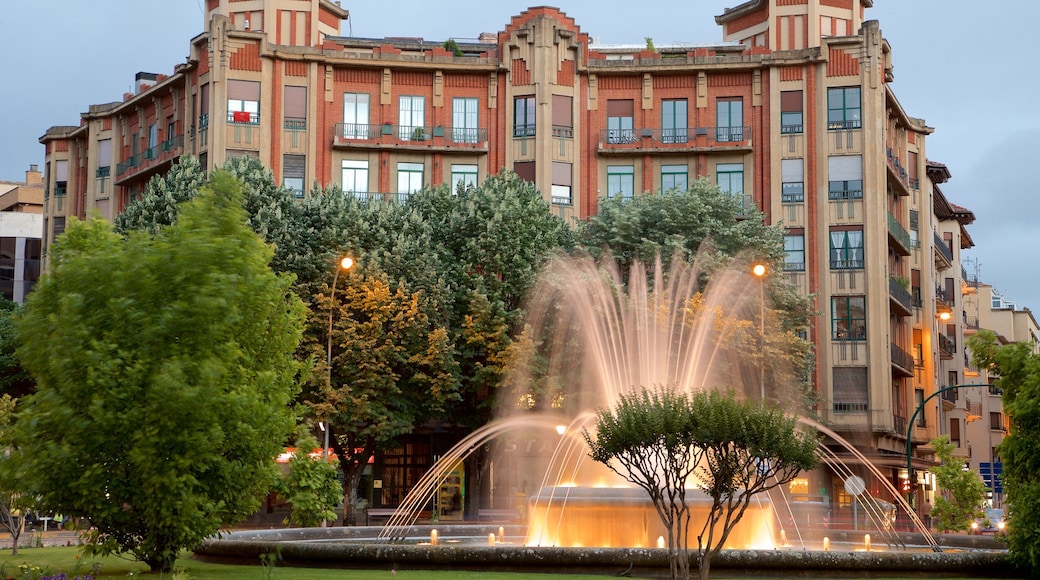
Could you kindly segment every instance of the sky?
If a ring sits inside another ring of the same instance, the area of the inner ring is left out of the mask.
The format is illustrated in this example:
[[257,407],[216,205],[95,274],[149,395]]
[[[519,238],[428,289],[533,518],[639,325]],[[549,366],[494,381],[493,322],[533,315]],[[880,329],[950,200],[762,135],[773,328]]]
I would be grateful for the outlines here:
[[[949,201],[973,211],[977,220],[967,228],[976,246],[963,254],[965,268],[1021,307],[1040,308],[1040,242],[1035,224],[1040,216],[1040,186],[1029,175],[1040,151],[1040,76],[1037,72],[1038,49],[1031,39],[1040,16],[1040,0],[875,0],[865,17],[880,22],[881,31],[892,47],[895,80],[892,86],[905,111],[935,129],[926,141],[928,159],[945,164],[953,177],[940,187]],[[0,99],[0,180],[22,181],[31,163],[43,167],[44,151],[38,140],[50,126],[75,125],[89,105],[122,100],[123,92],[131,92],[136,72],[169,73],[188,56],[191,38],[204,31],[204,0],[3,0],[0,16]],[[352,15],[341,34],[366,38],[421,37],[427,40],[474,39],[482,32],[498,32],[526,7],[547,4],[560,8],[599,44],[644,44],[647,36],[659,47],[666,43],[709,44],[720,42],[723,34],[713,18],[743,0],[705,0],[635,3],[630,0],[453,0],[447,3],[424,0],[340,0]]]

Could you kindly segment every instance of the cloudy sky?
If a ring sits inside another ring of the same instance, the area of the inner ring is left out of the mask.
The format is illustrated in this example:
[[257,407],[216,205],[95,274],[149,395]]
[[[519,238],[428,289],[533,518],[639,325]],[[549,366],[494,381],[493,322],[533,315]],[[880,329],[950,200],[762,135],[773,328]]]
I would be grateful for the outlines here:
[[[1040,187],[1027,176],[1040,150],[1040,114],[1036,48],[1031,39],[1040,16],[1038,0],[875,0],[866,18],[879,20],[883,34],[893,47],[894,89],[906,111],[936,129],[927,141],[927,157],[947,165],[953,178],[941,188],[950,201],[974,211],[977,219],[968,229],[977,246],[967,253],[967,268],[1022,307],[1040,308],[1040,246],[1035,223],[1040,212]],[[78,125],[80,115],[89,105],[120,100],[140,71],[168,74],[188,56],[189,40],[204,29],[203,0],[7,0],[0,12],[2,107],[0,114],[0,180],[21,181],[30,164],[43,164],[44,152],[37,139],[52,125]],[[713,18],[742,0],[706,0],[638,3],[635,11],[631,0],[480,0],[454,0],[448,4],[423,0],[341,0],[352,16],[342,33],[359,37],[413,36],[439,42],[448,38],[474,39],[482,32],[497,32],[529,5],[549,4],[559,7],[600,44],[639,44],[651,36],[657,45],[674,42],[708,44],[721,41],[721,30]]]

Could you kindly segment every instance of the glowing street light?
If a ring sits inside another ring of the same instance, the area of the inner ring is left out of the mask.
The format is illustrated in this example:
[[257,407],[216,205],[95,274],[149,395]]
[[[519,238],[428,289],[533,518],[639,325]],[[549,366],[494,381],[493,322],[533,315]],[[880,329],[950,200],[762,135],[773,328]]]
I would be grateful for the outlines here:
[[[331,390],[332,341],[333,325],[333,314],[335,307],[335,293],[339,274],[341,270],[347,271],[353,266],[354,262],[353,258],[344,255],[337,263],[330,294],[330,300],[327,339],[327,384]],[[329,427],[323,422],[318,425],[324,433],[325,446],[324,456],[327,460],[327,451],[329,443]]]
[[752,273],[759,279],[760,293],[760,337],[762,349],[760,353],[762,357],[759,370],[760,396],[762,401],[765,401],[764,378],[765,352],[765,338],[764,334],[765,330],[764,315],[765,317],[764,302],[764,278],[767,272],[767,268],[765,264],[757,263],[752,266]]

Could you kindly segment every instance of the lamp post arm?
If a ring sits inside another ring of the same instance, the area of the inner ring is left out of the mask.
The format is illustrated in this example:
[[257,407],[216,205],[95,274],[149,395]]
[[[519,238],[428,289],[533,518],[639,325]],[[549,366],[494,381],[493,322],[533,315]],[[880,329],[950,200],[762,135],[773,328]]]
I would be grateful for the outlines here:
[[961,388],[978,387],[992,387],[992,383],[975,383],[971,384],[961,384],[944,387],[931,394],[923,400],[917,407],[912,415],[907,428],[906,446],[907,464],[907,475],[908,481],[916,481],[913,476],[911,440],[915,422],[917,417],[921,412],[928,401],[945,392]]

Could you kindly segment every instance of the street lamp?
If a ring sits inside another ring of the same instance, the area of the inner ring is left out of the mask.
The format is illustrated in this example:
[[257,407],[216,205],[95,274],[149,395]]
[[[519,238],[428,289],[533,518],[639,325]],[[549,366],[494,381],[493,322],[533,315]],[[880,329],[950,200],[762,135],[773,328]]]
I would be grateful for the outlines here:
[[764,303],[765,299],[764,292],[764,278],[767,272],[766,266],[760,262],[753,265],[752,272],[759,280],[760,292],[760,338],[762,347],[760,353],[761,358],[759,372],[760,397],[763,402],[765,401],[764,376],[765,356],[765,325],[764,318],[765,314]]
[[[331,389],[332,340],[333,326],[333,314],[335,307],[335,293],[339,274],[341,270],[349,270],[354,264],[353,258],[344,255],[337,263],[330,294],[330,300],[327,339],[327,385]],[[327,460],[327,451],[328,447],[330,426],[325,425],[324,421],[318,425],[325,434],[325,457]]]

